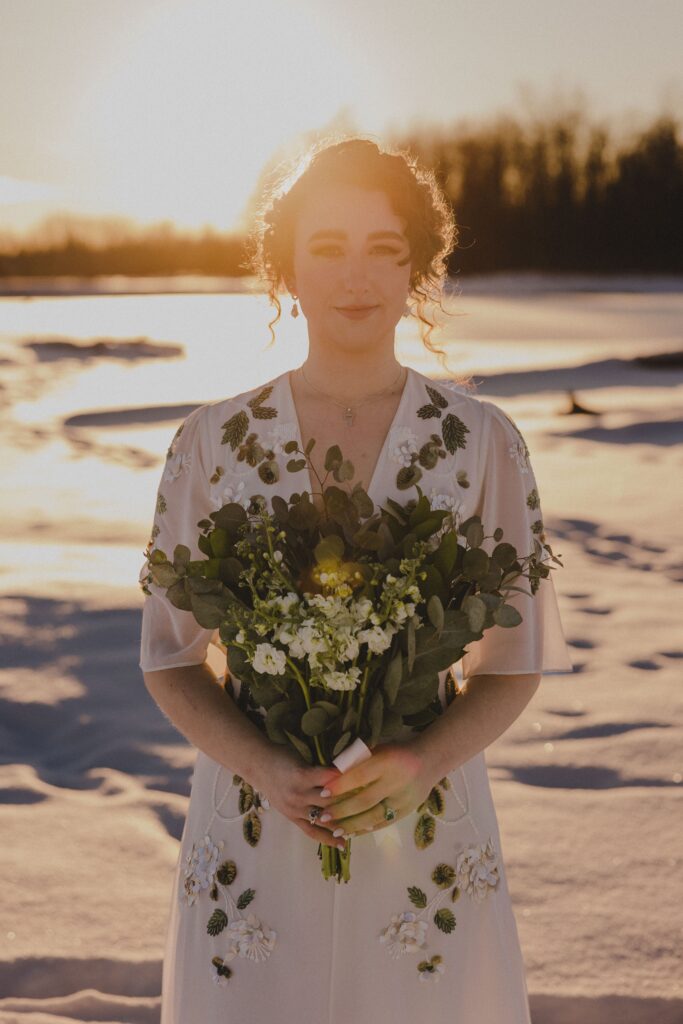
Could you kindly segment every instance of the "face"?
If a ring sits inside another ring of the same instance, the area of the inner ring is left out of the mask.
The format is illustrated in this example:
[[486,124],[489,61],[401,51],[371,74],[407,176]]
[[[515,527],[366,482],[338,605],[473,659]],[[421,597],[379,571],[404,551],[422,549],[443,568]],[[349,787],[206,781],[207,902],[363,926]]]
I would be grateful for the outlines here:
[[[409,244],[404,232],[404,222],[393,211],[386,193],[352,186],[330,185],[319,190],[308,199],[298,218],[294,243],[294,279],[287,282],[291,292],[298,296],[300,307],[307,320],[310,343],[330,345],[348,351],[360,351],[368,347],[385,346],[393,353],[395,328],[403,313],[408,295],[411,266]],[[373,307],[367,312],[353,316],[341,310],[355,306]]]

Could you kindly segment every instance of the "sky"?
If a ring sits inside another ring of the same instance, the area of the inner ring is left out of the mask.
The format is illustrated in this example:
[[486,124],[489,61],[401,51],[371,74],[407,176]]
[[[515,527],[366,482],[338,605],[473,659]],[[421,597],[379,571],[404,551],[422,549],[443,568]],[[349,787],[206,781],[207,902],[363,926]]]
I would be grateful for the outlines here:
[[647,125],[660,112],[679,116],[683,110],[680,41],[683,37],[683,2],[675,0],[483,0],[250,0],[249,4],[235,0],[0,0],[0,232],[23,232],[57,211],[133,218],[142,225],[169,219],[184,228],[244,229],[247,206],[269,161],[285,159],[318,134],[335,129],[373,135],[378,142],[410,128],[446,127],[507,114],[547,113],[563,105],[584,106],[590,120],[607,119],[619,132]]

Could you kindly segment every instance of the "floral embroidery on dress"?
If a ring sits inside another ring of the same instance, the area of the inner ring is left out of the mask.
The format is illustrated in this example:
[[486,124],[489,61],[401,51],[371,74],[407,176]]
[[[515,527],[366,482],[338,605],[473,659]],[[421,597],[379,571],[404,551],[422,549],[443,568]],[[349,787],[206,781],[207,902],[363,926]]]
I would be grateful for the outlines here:
[[[213,792],[213,813],[202,838],[194,842],[187,856],[181,901],[190,907],[206,892],[212,901],[217,902],[222,899],[223,905],[215,908],[210,915],[206,927],[207,935],[221,940],[221,953],[214,953],[209,960],[209,969],[213,982],[223,987],[232,975],[232,969],[227,965],[237,957],[259,962],[267,960],[275,945],[277,933],[266,925],[251,910],[246,916],[240,913],[252,903],[256,894],[253,888],[245,888],[235,900],[231,895],[230,888],[239,874],[234,859],[222,860],[224,840],[214,841],[209,831],[217,817],[226,822],[242,821],[242,836],[251,847],[257,846],[261,833],[261,811],[270,807],[269,801],[249,783],[237,774],[232,774],[230,781],[221,798],[217,800],[217,786],[223,767],[219,764],[214,777]],[[223,815],[219,809],[227,796],[239,784],[237,814]]]
[[386,944],[388,953],[395,959],[405,953],[414,952],[424,948],[426,932],[428,928],[428,922],[419,919],[415,913],[410,911],[406,911],[392,916],[391,922],[381,933],[379,939],[380,943]]
[[284,454],[284,444],[291,440],[296,436],[297,428],[297,424],[293,422],[286,422],[277,424],[270,428],[268,432],[272,440],[271,448],[276,456]]
[[[451,454],[455,454],[457,448],[465,449],[467,445],[466,435],[470,432],[469,428],[455,413],[449,413],[445,416],[442,426],[442,432],[443,442],[446,448]],[[424,385],[431,401],[417,409],[417,414],[421,419],[441,418],[442,410],[448,407],[449,402],[436,388],[429,385]]]
[[172,456],[175,452],[176,445],[177,441],[181,434],[184,428],[185,422],[184,420],[178,427],[172,439],[167,452],[167,457]]
[[[499,863],[492,837],[481,843],[479,829],[470,814],[470,797],[466,774],[461,767],[453,771],[461,777],[465,793],[465,804],[460,798],[448,775],[441,779],[415,811],[419,816],[413,833],[417,848],[425,849],[434,842],[437,815],[442,826],[457,826],[468,822],[477,836],[477,841],[464,844],[456,852],[454,864],[440,862],[433,869],[430,877],[437,889],[430,899],[422,887],[415,885],[407,887],[408,896],[416,911],[405,911],[392,917],[390,925],[380,933],[380,942],[385,943],[393,956],[425,948],[430,917],[438,929],[445,934],[452,933],[457,923],[453,911],[447,906],[438,906],[449,898],[454,904],[464,892],[477,904],[497,888],[500,876]],[[431,958],[418,962],[417,969],[421,981],[433,980],[438,981],[445,968],[442,955],[434,954]],[[444,818],[445,804],[444,793],[452,793],[460,808],[460,814],[454,818]],[[448,706],[459,692],[454,676],[449,672],[446,677],[446,701]]]
[[533,488],[528,494],[526,499],[526,503],[529,509],[535,510],[540,507],[540,500],[538,492],[536,488]]
[[244,497],[243,493],[246,485],[244,480],[240,480],[236,482],[219,481],[218,485],[214,485],[210,490],[210,497],[214,508],[221,508],[224,504],[233,503],[238,503],[245,507],[249,504],[249,499]]
[[162,481],[175,482],[181,474],[191,468],[192,460],[192,453],[180,452],[171,454],[167,458],[166,464],[162,478]]
[[197,842],[193,843],[192,849],[186,858],[186,865],[184,873],[183,894],[188,905],[193,905],[199,893],[208,888],[213,884],[219,858],[223,845],[223,840],[215,845],[208,834]]
[[499,867],[497,854],[494,848],[492,839],[490,836],[485,843],[471,845],[459,853],[456,862],[456,871],[460,886],[476,901],[480,902],[484,900],[491,890],[495,889],[499,882]]
[[515,459],[522,473],[526,473],[529,471],[528,462],[529,454],[525,444],[519,441],[509,446],[508,451],[511,459]]
[[165,497],[162,492],[158,492],[157,496],[156,507],[156,514],[164,514],[167,510],[167,502]]
[[464,502],[451,494],[445,493],[439,493],[433,487],[429,495],[431,507],[435,509],[447,510],[451,513],[450,517],[445,519],[440,528],[432,537],[432,543],[437,546],[443,534],[450,530],[457,530],[464,514]]
[[388,454],[390,458],[401,466],[407,467],[411,465],[414,460],[413,456],[418,454],[419,449],[417,442],[417,437],[411,427],[407,426],[400,426],[393,429],[389,441],[388,450]]

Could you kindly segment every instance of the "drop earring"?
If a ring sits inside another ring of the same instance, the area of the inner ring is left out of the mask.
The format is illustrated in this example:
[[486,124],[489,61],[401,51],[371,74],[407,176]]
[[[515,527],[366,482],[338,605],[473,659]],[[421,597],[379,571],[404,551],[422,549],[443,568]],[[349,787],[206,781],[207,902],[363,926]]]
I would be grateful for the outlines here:
[[412,311],[408,303],[406,302],[403,313],[402,312],[402,317],[406,317],[410,316]]
[[299,296],[292,296],[295,300],[292,306],[291,311],[291,316],[295,318],[299,316],[299,311],[296,300]]

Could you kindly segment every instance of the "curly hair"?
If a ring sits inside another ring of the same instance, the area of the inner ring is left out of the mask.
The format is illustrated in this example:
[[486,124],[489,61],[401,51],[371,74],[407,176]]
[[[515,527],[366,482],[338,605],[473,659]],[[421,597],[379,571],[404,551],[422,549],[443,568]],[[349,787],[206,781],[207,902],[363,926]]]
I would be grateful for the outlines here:
[[[446,353],[432,342],[431,334],[437,323],[428,318],[424,307],[433,302],[446,314],[441,302],[447,271],[447,258],[457,243],[458,231],[452,207],[442,191],[433,172],[420,165],[415,157],[407,150],[379,146],[369,139],[355,135],[350,137],[327,136],[313,144],[268,187],[264,189],[246,245],[247,259],[243,265],[266,284],[271,304],[277,308],[276,316],[268,325],[272,335],[271,344],[275,341],[273,326],[281,317],[281,307],[277,291],[286,288],[286,278],[293,276],[294,240],[297,217],[307,197],[318,187],[332,184],[351,185],[385,192],[395,213],[404,220],[411,254],[410,294],[415,303],[422,342],[429,351],[437,355],[450,377],[451,372],[446,364]],[[474,386],[469,376],[456,375],[456,383],[469,389]]]

